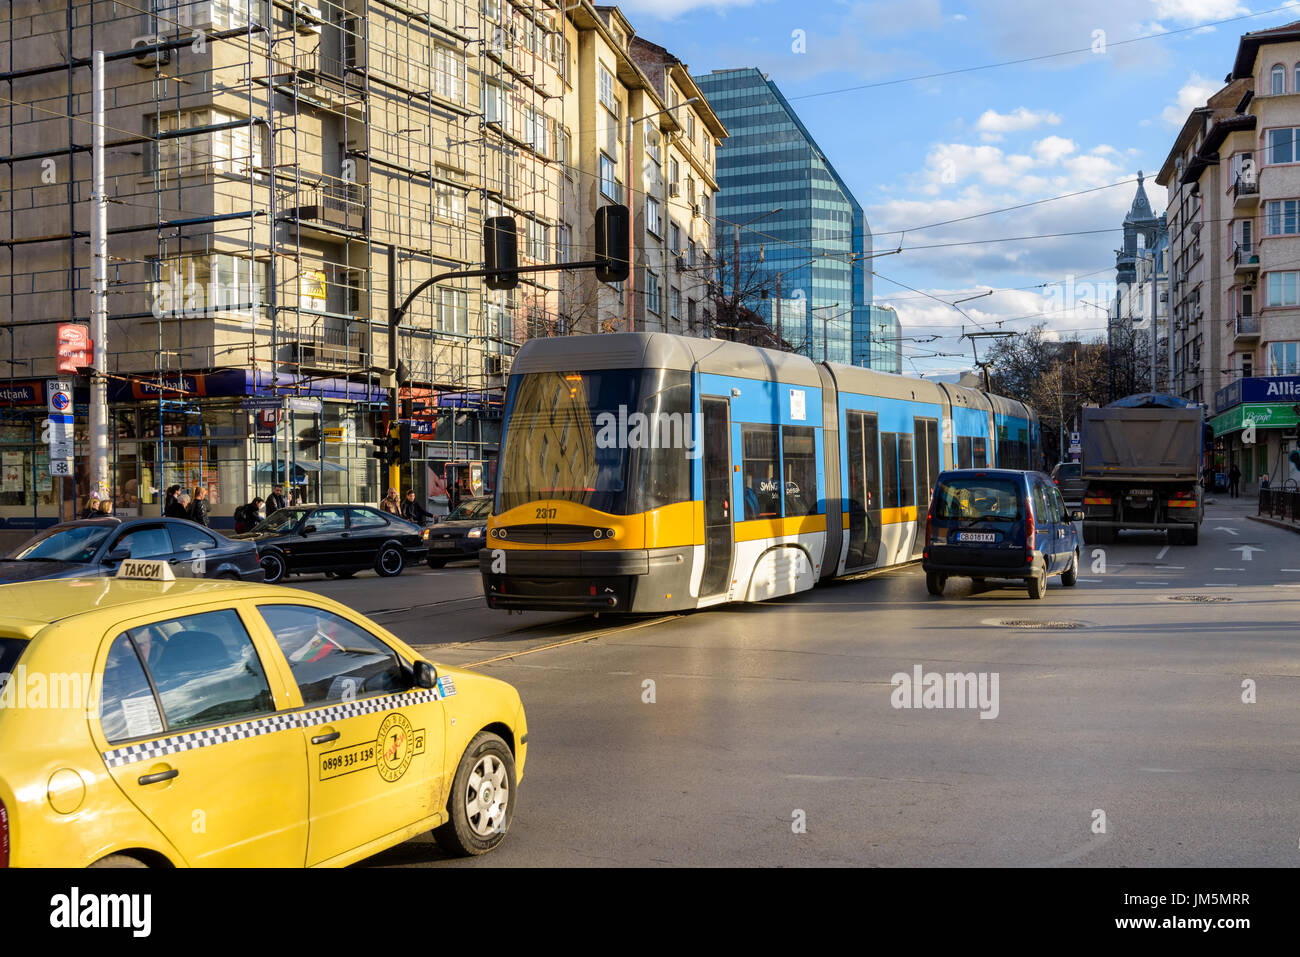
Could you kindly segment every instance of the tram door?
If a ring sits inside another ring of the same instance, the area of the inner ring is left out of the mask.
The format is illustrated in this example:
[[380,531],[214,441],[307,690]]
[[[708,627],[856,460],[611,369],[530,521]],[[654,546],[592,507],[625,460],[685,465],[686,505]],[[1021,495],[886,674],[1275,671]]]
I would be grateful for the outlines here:
[[846,448],[848,470],[849,534],[846,569],[873,566],[877,560],[881,538],[881,502],[879,456],[878,421],[876,414],[848,411],[847,416]]
[[728,399],[704,397],[702,401],[702,435],[703,504],[705,532],[704,566],[700,589],[700,597],[712,596],[726,592],[730,580],[733,552],[733,522],[731,444]]

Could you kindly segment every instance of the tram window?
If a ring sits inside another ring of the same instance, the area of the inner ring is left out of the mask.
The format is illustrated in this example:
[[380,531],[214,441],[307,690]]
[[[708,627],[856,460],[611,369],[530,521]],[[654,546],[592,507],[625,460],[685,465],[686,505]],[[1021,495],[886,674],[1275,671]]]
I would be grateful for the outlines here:
[[913,440],[911,434],[899,434],[898,443],[900,502],[901,507],[909,507],[915,505],[914,463],[913,458]]
[[973,468],[984,468],[988,466],[987,453],[987,440],[982,437],[975,437],[972,441],[973,463]]
[[973,468],[972,437],[960,436],[957,439],[957,450],[958,468],[963,469],[968,469]]
[[899,508],[901,501],[900,494],[898,448],[898,434],[883,432],[880,436],[881,440],[883,487],[883,509]]
[[781,517],[780,471],[778,460],[777,427],[768,425],[742,425],[744,505],[745,520],[756,519]]
[[918,489],[918,497],[928,503],[940,471],[938,437],[938,423],[936,419],[914,419],[914,429],[916,464],[916,482]]
[[782,444],[785,509],[786,516],[799,516],[819,513],[815,445],[815,430],[810,427],[782,426]]
[[698,444],[704,440],[698,433],[700,426],[691,415],[691,384],[688,372],[667,370],[647,370],[643,389],[642,410],[652,434],[637,452],[637,459],[634,512],[647,511],[691,500],[692,451],[699,455]]

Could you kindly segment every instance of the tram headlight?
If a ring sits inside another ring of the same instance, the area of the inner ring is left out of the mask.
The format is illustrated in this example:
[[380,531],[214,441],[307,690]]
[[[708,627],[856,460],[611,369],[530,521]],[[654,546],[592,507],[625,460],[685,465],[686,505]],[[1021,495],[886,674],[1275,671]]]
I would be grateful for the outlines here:
[[611,528],[605,530],[605,537],[611,539],[615,538],[615,531]]
[[596,539],[601,539],[603,535],[602,529],[597,528],[593,530],[593,537]]

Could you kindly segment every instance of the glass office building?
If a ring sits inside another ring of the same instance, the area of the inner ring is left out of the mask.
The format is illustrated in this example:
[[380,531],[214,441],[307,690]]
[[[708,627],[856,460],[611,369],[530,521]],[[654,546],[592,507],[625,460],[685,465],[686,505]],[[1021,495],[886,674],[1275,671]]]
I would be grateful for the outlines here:
[[[862,366],[870,364],[872,277],[870,269],[871,236],[863,210],[780,90],[755,68],[716,71],[694,78],[730,134],[717,151],[718,184],[715,232],[717,255],[730,261],[734,253],[735,224],[739,225],[741,275],[760,274],[766,281],[766,295],[742,303],[760,314],[795,350],[812,358]],[[729,267],[722,283],[723,295],[731,295],[734,274]],[[751,229],[742,225],[754,219]]]

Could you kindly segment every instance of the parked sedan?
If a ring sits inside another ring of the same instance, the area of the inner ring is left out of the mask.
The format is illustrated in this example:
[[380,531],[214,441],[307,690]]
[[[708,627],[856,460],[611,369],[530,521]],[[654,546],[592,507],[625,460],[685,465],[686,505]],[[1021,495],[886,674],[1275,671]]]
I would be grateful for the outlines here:
[[57,524],[33,537],[0,561],[0,584],[50,579],[108,576],[116,573],[122,560],[126,558],[164,560],[170,564],[176,577],[214,578],[258,582],[264,580],[255,543],[232,540],[187,520],[160,518],[119,519],[110,517]]
[[1067,505],[1081,505],[1088,482],[1082,478],[1080,464],[1076,462],[1071,463],[1061,462],[1056,465],[1051,475],[1054,483],[1059,489]]
[[492,512],[493,501],[491,497],[479,497],[467,500],[461,504],[442,521],[425,530],[429,549],[427,563],[432,568],[440,568],[450,561],[476,558],[485,541],[486,523]]
[[277,583],[290,574],[324,572],[339,577],[350,577],[358,571],[372,567],[381,577],[399,576],[408,563],[423,561],[426,553],[420,526],[368,506],[344,504],[303,506],[280,509],[249,531],[234,537],[256,543],[267,582]]

